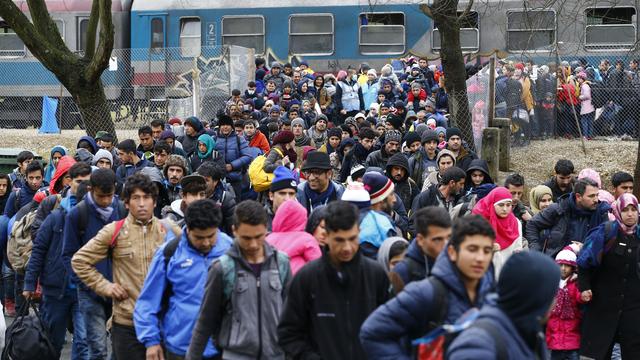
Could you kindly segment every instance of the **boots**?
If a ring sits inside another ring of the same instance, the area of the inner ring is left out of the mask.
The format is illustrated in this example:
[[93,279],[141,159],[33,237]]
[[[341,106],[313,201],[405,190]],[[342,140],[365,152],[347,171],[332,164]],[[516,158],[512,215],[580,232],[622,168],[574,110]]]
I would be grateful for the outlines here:
[[5,315],[9,317],[15,317],[16,315],[15,304],[15,300],[13,299],[7,299],[9,298],[5,299],[4,304]]

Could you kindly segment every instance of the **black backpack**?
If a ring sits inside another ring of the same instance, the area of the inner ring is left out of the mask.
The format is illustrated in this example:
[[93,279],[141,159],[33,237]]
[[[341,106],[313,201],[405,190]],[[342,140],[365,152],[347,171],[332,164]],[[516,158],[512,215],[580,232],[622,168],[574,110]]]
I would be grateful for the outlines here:
[[[6,342],[5,347],[2,353],[1,360],[54,360],[60,358],[49,337],[48,330],[35,304],[28,299],[19,311],[19,315],[11,325],[7,329],[5,334]],[[29,307],[33,308],[34,314],[29,314]]]

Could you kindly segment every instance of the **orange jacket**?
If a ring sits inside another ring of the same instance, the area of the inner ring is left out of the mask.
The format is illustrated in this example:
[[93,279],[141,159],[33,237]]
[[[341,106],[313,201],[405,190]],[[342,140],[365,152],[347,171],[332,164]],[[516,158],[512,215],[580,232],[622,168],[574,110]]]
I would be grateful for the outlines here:
[[270,148],[270,147],[269,143],[265,135],[263,134],[258,130],[256,130],[256,132],[254,136],[249,143],[250,148],[251,147],[255,147],[260,148],[263,152],[265,154],[269,152]]

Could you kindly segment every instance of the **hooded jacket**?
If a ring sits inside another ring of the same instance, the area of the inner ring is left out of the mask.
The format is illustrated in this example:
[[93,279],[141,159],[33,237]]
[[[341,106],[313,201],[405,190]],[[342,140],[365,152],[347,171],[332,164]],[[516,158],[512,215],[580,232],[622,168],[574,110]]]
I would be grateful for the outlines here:
[[[395,187],[395,191],[399,196],[406,208],[412,206],[413,200],[420,192],[420,190],[414,180],[409,177],[409,163],[405,155],[401,153],[396,153],[387,161],[386,172],[387,176],[394,182]],[[402,167],[405,171],[405,175],[400,181],[396,181],[391,175],[391,171],[394,166]]]
[[65,147],[61,145],[57,145],[51,149],[49,163],[46,167],[45,170],[44,175],[44,179],[46,183],[50,183],[53,176],[56,170],[56,165],[54,165],[53,157],[54,153],[58,152],[59,153],[63,156],[67,155],[68,151]]
[[[421,281],[411,283],[398,295],[372,313],[362,326],[360,333],[360,339],[367,355],[373,359],[390,359],[407,360],[412,358],[405,344],[406,339],[416,339],[426,334],[430,322],[438,320],[439,309],[434,309],[434,289],[430,281],[426,279]],[[446,247],[436,260],[431,274],[442,282],[448,292],[447,297],[448,308],[444,323],[452,324],[457,320],[468,310],[474,307],[479,308],[484,304],[486,295],[493,290],[493,277],[490,270],[484,274],[478,285],[475,303],[470,301],[459,271],[449,258]]]
[[55,189],[56,185],[59,181],[63,180],[64,175],[68,172],[72,165],[74,165],[76,162],[72,157],[68,156],[63,156],[59,161],[55,172],[51,180],[49,187],[49,194],[54,195],[59,193]]
[[466,172],[467,175],[465,181],[465,191],[468,192],[473,188],[471,179],[471,175],[474,171],[478,170],[484,173],[484,179],[482,184],[493,183],[494,182],[489,173],[488,164],[486,160],[482,159],[475,159],[471,161],[471,162]]
[[186,134],[186,133],[182,136],[178,137],[178,140],[182,145],[184,152],[189,156],[197,150],[198,140],[199,136],[205,133],[205,129],[200,121],[197,117],[192,116],[185,120],[185,124],[188,123],[193,127],[196,133],[192,136]]
[[[197,250],[190,244],[184,229],[179,244],[169,261],[165,264],[164,250],[168,243],[160,247],[153,257],[144,285],[136,302],[134,312],[134,323],[138,340],[147,347],[162,344],[173,354],[184,356],[187,351],[191,337],[191,333],[197,319],[204,292],[208,271],[211,264],[231,247],[233,240],[223,233],[218,231],[216,243],[207,254],[203,254]],[[218,353],[212,341],[208,341],[203,357],[213,357]],[[163,299],[165,291],[169,286],[171,290],[169,299]],[[166,314],[162,313],[164,300],[168,303]]]
[[98,149],[97,143],[93,137],[85,135],[85,136],[80,137],[76,146],[76,150],[81,141],[85,141],[89,143],[91,146],[92,147],[91,152],[93,154],[95,154]]
[[399,293],[405,286],[412,282],[423,280],[429,276],[436,260],[427,256],[418,245],[416,240],[414,239],[410,244],[403,260],[396,265],[391,272],[397,274],[402,283],[397,284],[401,287],[397,287],[395,282],[393,283],[395,294]]
[[438,170],[430,173],[425,180],[422,188],[422,192],[424,192],[430,187],[434,185],[437,186],[439,185],[441,174],[438,166],[440,158],[446,155],[450,156],[453,160],[453,166],[457,166],[457,161],[455,155],[451,151],[446,149],[442,149],[437,153],[436,158],[436,167]]
[[272,231],[266,238],[267,242],[279,250],[289,255],[292,275],[294,275],[307,263],[322,256],[317,240],[310,234],[305,231],[307,219],[306,209],[295,200],[289,200],[280,205],[272,221]]
[[412,179],[416,182],[419,187],[419,189],[423,189],[424,182],[428,176],[432,173],[437,172],[437,163],[436,159],[438,154],[438,149],[436,149],[436,156],[432,159],[429,158],[426,152],[422,146],[418,151],[411,156],[408,161],[410,171],[410,175]]
[[233,130],[227,135],[218,134],[215,149],[222,157],[225,164],[229,164],[232,166],[232,170],[227,174],[227,180],[230,182],[238,182],[242,180],[243,172],[249,165],[253,159],[253,154],[248,145],[248,142],[243,138],[238,138],[237,134]]

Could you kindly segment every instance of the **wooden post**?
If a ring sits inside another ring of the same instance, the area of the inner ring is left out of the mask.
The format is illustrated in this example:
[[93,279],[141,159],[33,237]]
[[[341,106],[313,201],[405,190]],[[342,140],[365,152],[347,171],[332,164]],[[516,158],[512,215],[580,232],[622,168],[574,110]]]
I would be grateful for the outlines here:
[[494,122],[494,126],[500,129],[499,154],[499,170],[505,172],[510,171],[510,156],[511,134],[511,123],[510,119],[506,118],[495,118],[493,122]]
[[494,179],[498,179],[499,157],[500,129],[491,127],[483,129],[482,153],[482,157],[487,161],[489,170],[489,175]]

